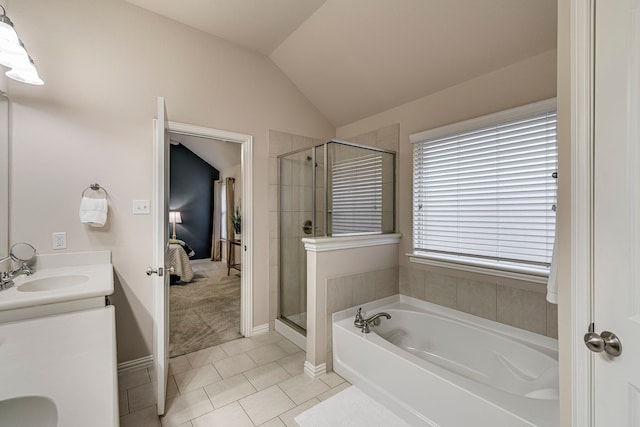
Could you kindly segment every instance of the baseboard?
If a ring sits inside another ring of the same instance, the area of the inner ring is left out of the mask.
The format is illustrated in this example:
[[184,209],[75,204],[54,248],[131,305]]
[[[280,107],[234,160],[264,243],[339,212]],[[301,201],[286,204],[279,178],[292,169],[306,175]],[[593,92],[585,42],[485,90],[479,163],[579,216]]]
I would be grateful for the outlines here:
[[118,371],[118,376],[123,374],[141,369],[153,367],[154,363],[153,362],[153,355],[150,355],[137,359],[120,363],[119,363],[117,367]]
[[322,363],[322,364],[316,366],[311,364],[311,362],[305,360],[304,365],[304,372],[310,377],[314,379],[318,378],[323,375],[326,374],[326,363]]
[[269,331],[269,323],[266,323],[266,324],[255,326],[253,327],[252,332],[252,336],[253,336],[266,333]]

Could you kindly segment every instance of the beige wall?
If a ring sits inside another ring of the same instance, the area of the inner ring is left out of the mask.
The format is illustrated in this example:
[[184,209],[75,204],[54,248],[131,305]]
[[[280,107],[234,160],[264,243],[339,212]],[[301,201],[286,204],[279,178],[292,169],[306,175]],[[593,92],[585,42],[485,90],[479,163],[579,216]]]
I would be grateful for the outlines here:
[[[254,325],[266,324],[269,319],[269,259],[263,250],[269,246],[268,195],[269,128],[278,128],[294,133],[332,137],[335,130],[278,69],[266,58],[119,0],[66,0],[52,5],[46,0],[19,0],[11,3],[10,13],[37,64],[45,85],[39,87],[10,82],[9,91],[13,104],[11,171],[11,240],[32,242],[40,253],[51,253],[51,232],[66,231],[68,235],[68,251],[112,250],[117,289],[113,298],[117,315],[118,360],[122,362],[150,355],[152,342],[152,281],[143,273],[151,263],[151,216],[132,214],[132,199],[152,199],[152,120],[156,113],[156,96],[165,96],[169,120],[249,134],[254,137]],[[98,182],[108,190],[110,197],[109,222],[103,229],[89,229],[78,222],[77,212],[81,191],[92,182]]]

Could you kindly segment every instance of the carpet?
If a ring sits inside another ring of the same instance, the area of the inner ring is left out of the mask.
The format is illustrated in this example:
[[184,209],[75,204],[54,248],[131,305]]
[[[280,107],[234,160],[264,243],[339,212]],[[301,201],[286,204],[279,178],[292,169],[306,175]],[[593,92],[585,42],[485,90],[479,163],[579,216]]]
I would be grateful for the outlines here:
[[410,427],[409,424],[355,386],[352,386],[323,401],[297,416],[294,420],[302,427]]
[[236,339],[241,337],[240,330],[240,272],[233,270],[227,277],[227,265],[221,262],[197,261],[192,263],[194,277],[192,281],[184,284],[178,284],[170,286],[170,358],[189,353]]

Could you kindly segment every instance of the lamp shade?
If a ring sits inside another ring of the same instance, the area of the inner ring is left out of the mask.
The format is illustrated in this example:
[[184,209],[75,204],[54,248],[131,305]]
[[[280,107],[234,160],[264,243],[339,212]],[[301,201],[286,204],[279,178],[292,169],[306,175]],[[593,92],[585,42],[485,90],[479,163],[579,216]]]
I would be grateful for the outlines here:
[[169,214],[169,222],[172,223],[182,223],[181,216],[181,212],[179,211],[170,211]]
[[14,80],[24,83],[36,85],[43,85],[44,83],[40,78],[34,65],[30,57],[28,63],[24,64],[20,64],[5,73],[8,77]]

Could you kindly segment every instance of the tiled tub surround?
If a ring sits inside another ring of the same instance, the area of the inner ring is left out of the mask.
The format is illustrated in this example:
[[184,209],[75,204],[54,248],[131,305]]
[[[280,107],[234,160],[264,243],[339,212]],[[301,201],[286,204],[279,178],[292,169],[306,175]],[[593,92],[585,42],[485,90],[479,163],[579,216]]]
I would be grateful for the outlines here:
[[330,322],[332,310],[344,309],[360,301],[370,300],[398,293],[398,272],[397,268],[398,248],[401,236],[397,234],[342,237],[329,237],[313,239],[304,239],[307,256],[307,287],[308,291],[307,310],[307,359],[305,363],[305,372],[312,377],[320,376],[331,367],[331,357],[327,357],[330,349]]
[[147,368],[126,373],[119,377],[121,427],[196,427],[213,426],[250,427],[259,426],[272,427],[297,426],[293,419],[300,413],[349,386],[342,378],[332,373],[313,380],[303,373],[304,352],[274,331],[268,333],[240,339],[174,358],[170,360],[166,415],[160,419],[156,416],[154,374]]
[[557,339],[557,306],[546,301],[546,285],[512,279],[419,264],[411,264],[407,266],[401,266],[399,272],[399,290],[401,294],[452,308],[481,317]]
[[391,267],[379,270],[363,272],[339,277],[335,277],[327,280],[327,304],[326,308],[327,352],[326,364],[328,373],[333,370],[332,333],[332,314],[350,307],[353,307],[394,295],[399,294],[398,267]]

